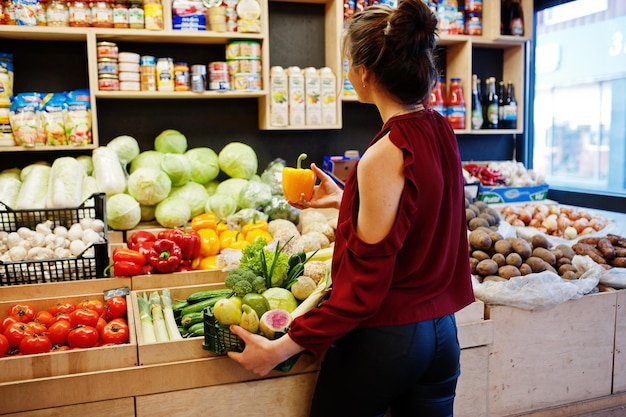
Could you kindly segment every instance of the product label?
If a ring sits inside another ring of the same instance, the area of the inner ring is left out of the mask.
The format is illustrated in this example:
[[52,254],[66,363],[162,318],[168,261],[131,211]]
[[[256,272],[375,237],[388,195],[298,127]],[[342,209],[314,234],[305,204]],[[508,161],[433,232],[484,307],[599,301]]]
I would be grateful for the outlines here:
[[472,129],[475,130],[481,129],[483,123],[483,119],[482,110],[480,109],[473,109],[471,113],[471,119]]
[[487,108],[487,119],[489,124],[496,125],[498,124],[499,116],[498,104],[489,104]]

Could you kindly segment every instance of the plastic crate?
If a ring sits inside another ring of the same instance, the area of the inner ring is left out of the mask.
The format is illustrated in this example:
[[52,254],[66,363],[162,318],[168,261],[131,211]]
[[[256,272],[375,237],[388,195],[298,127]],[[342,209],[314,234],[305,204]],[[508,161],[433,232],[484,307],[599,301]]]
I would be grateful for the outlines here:
[[106,214],[106,197],[104,193],[98,193],[85,200],[82,205],[76,208],[43,209],[37,210],[14,210],[0,202],[0,231],[12,232],[17,231],[21,226],[34,230],[37,224],[50,220],[54,227],[59,226],[69,227],[84,218],[101,219],[104,223],[104,242],[94,244],[94,257],[80,255],[76,257],[13,262],[0,262],[0,286],[34,284],[92,279],[104,277],[104,270],[109,263]]
[[[211,307],[208,307],[203,310],[204,320],[204,327],[205,331],[203,349],[210,351],[221,356],[230,351],[238,352],[242,352],[245,347],[243,340],[231,332],[228,326],[220,325],[215,318]],[[299,353],[279,364],[273,369],[285,372],[289,372],[297,361],[301,354]]]

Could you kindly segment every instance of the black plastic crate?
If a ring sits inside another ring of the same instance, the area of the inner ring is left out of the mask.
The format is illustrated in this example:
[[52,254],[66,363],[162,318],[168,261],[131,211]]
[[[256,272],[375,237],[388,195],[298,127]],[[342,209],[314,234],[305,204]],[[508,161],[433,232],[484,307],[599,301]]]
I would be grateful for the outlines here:
[[[228,351],[241,352],[246,348],[243,340],[231,332],[228,326],[224,326],[218,323],[213,314],[212,307],[208,307],[203,310],[205,335],[204,335],[203,349],[214,353],[221,356],[226,355]],[[297,354],[276,366],[274,369],[284,372],[289,372],[297,361],[301,354]]]
[[94,257],[81,255],[77,257],[13,262],[0,262],[0,286],[46,283],[92,279],[104,277],[104,270],[109,265],[106,211],[106,194],[98,193],[85,200],[81,206],[74,208],[44,209],[36,210],[14,210],[0,202],[0,231],[12,232],[17,231],[21,226],[34,230],[37,224],[50,220],[54,227],[59,226],[70,227],[84,218],[101,219],[104,223],[104,242],[94,244]]

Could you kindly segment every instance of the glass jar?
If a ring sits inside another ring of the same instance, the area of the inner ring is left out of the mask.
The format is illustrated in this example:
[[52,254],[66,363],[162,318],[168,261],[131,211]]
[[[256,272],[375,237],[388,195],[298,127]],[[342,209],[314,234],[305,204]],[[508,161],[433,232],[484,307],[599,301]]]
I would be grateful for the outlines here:
[[50,4],[48,5],[46,13],[47,21],[47,26],[64,27],[69,26],[69,9],[66,2],[61,0],[51,0]]
[[36,22],[37,26],[47,26],[47,14],[46,10],[48,5],[47,4],[47,0],[39,0],[37,3],[35,11],[36,16]]
[[145,24],[144,15],[143,2],[140,0],[131,0],[129,4],[129,27],[132,29],[143,29]]
[[8,25],[16,25],[15,10],[16,6],[13,0],[6,0],[3,2],[4,14],[4,19],[3,24]]
[[176,62],[174,66],[174,71],[175,91],[190,91],[190,78],[189,65],[185,62]]
[[88,2],[81,0],[73,0],[69,2],[69,27],[90,27],[92,23],[92,18],[91,9]]
[[113,9],[111,4],[109,0],[98,0],[92,3],[91,11],[93,20],[92,27],[109,28],[113,27]]
[[462,82],[461,78],[451,78],[449,90],[447,98],[447,119],[453,129],[465,129],[465,105]]
[[164,25],[163,6],[159,0],[144,0],[144,5],[143,3],[144,10],[145,28],[151,30],[164,30]]
[[129,5],[128,1],[124,0],[115,0],[113,7],[113,27],[118,28],[129,28]]

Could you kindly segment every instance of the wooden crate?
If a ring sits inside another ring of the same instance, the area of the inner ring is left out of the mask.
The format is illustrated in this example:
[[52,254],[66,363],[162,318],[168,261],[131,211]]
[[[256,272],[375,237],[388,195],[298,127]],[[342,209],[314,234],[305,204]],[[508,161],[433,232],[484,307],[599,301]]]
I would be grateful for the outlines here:
[[483,417],[487,416],[488,398],[488,372],[489,350],[489,346],[480,346],[478,347],[461,349],[461,374],[458,381],[454,409],[454,415],[458,417]]
[[131,286],[132,290],[140,290],[157,289],[197,285],[202,285],[219,283],[223,283],[228,273],[223,271],[196,270],[192,271],[178,272],[170,274],[162,274],[140,275],[131,277]]
[[43,298],[54,298],[64,296],[95,293],[117,288],[130,288],[131,284],[130,278],[121,277],[119,278],[103,278],[38,284],[31,284],[0,287],[0,301],[21,300]]
[[[131,292],[130,298],[134,316],[137,317],[136,327],[139,365],[145,365],[166,363],[203,358],[207,358],[217,356],[201,347],[205,337],[196,337],[173,341],[154,343],[145,343],[139,319],[139,310],[137,300],[138,294],[143,294],[144,290],[135,290]],[[172,301],[184,299],[189,295],[197,291],[204,291],[214,289],[225,288],[223,284],[208,284],[204,285],[194,285],[178,287],[169,287]],[[157,291],[161,293],[163,288],[145,290],[146,294],[150,291]]]
[[[87,349],[71,350],[32,355],[12,356],[1,358],[0,363],[2,367],[0,374],[0,383],[20,381],[111,369],[128,367],[137,365],[137,345],[134,328],[134,312],[128,307],[128,321],[130,328],[129,343],[120,345],[96,347]],[[49,308],[58,301],[80,302],[89,299],[103,299],[103,293],[92,293],[88,294],[65,296],[53,298],[24,299],[19,301],[27,302],[38,310]],[[10,306],[17,301],[0,301],[0,317],[5,317]],[[130,296],[126,300],[130,305]]]
[[93,402],[36,410],[6,414],[1,414],[6,417],[47,417],[70,416],[110,417],[131,417],[135,416],[135,404],[133,396],[126,398]]
[[530,311],[508,306],[486,305],[486,317],[493,322],[493,342],[490,347],[489,370],[489,416],[494,417],[508,416],[531,411],[610,395],[612,391],[613,361],[617,292],[608,292],[585,296],[577,300],[571,300],[545,311]]
[[626,291],[616,291],[617,301],[615,328],[615,345],[614,354],[613,377],[613,393],[626,392]]

